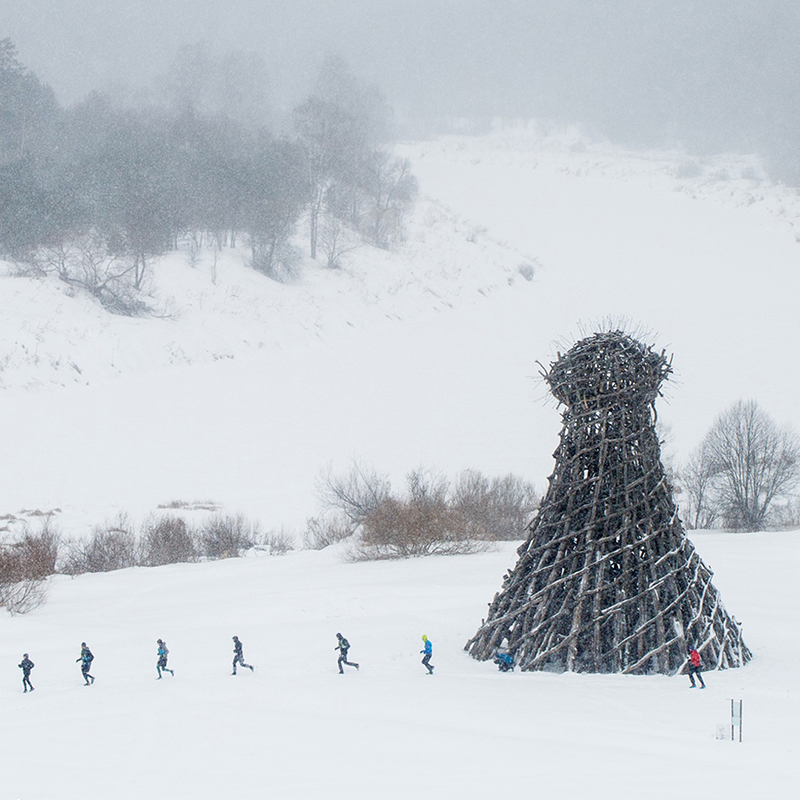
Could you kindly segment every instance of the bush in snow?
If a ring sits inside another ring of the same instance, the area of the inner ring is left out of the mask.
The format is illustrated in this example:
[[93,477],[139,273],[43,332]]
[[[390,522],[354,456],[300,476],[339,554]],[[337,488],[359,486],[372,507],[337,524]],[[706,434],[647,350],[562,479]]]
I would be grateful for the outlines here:
[[320,550],[344,540],[352,535],[354,531],[354,526],[344,515],[335,515],[314,517],[307,520],[307,525],[303,540],[304,548],[313,550]]
[[170,515],[147,519],[142,528],[139,540],[139,563],[143,566],[158,566],[175,563],[192,562],[198,559],[197,536],[187,524],[183,518]]
[[388,497],[366,516],[351,551],[351,556],[356,559],[402,558],[416,556],[470,553],[485,550],[486,542],[470,537],[471,531],[460,511],[450,502],[447,483],[443,478],[417,470],[408,475],[408,494],[403,498]]
[[34,609],[44,602],[47,586],[46,579],[55,572],[55,567],[58,551],[59,535],[47,517],[38,533],[33,533],[26,525],[21,536],[10,542],[0,544],[0,607],[5,607],[11,614],[24,613]]
[[145,269],[143,260],[113,253],[97,233],[71,237],[51,246],[40,247],[26,263],[18,263],[18,273],[24,275],[39,276],[53,275],[66,284],[84,291],[96,298],[105,309],[113,313],[128,316],[142,316],[151,310],[141,297]]
[[459,476],[451,493],[450,502],[458,512],[468,533],[471,538],[493,541],[500,540],[515,540],[522,537],[535,512],[540,498],[533,485],[516,476],[510,474],[503,477],[488,478],[476,470],[466,470]]
[[130,521],[126,515],[120,514],[114,522],[99,526],[95,526],[90,536],[84,539],[67,542],[61,560],[60,572],[70,575],[75,575],[92,572],[105,572],[132,567],[138,565],[138,553],[137,540]]
[[243,515],[215,515],[208,519],[200,528],[198,537],[202,556],[211,559],[217,559],[237,557],[254,546],[259,535],[257,526],[249,523]]
[[400,496],[393,494],[387,478],[356,461],[348,474],[336,476],[329,473],[320,480],[320,493],[326,510],[323,515],[308,520],[305,536],[306,548],[321,549],[355,534],[352,554],[356,558],[381,558],[468,552],[483,548],[486,542],[522,538],[538,504],[538,496],[532,485],[513,475],[491,479],[474,470],[463,471],[453,486],[441,476],[417,469],[408,475],[406,492]]
[[278,556],[283,555],[294,549],[294,536],[290,533],[282,530],[277,532],[271,532],[262,538],[262,542],[256,546],[260,549],[266,549],[270,555]]

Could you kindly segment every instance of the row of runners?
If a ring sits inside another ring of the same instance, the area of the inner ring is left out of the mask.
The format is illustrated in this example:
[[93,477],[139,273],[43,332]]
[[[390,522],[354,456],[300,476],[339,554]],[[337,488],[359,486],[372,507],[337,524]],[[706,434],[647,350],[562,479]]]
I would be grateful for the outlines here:
[[[688,651],[688,673],[690,681],[690,688],[696,688],[695,675],[704,690],[705,685],[702,675],[700,656],[696,648],[690,647]],[[344,666],[349,666],[359,670],[359,663],[347,661],[351,643],[340,633],[336,633],[337,643],[335,649],[339,654],[337,662],[339,673],[344,674]],[[80,656],[75,661],[81,665],[81,671],[86,686],[92,685],[95,680],[90,671],[94,656],[86,642],[82,642]],[[158,639],[157,661],[156,668],[159,681],[163,676],[166,671],[174,678],[175,672],[167,666],[169,650],[164,640]],[[236,675],[238,666],[254,671],[254,667],[244,661],[243,645],[238,636],[233,636],[234,655],[231,674]],[[35,665],[31,660],[26,652],[19,666],[23,671],[23,692],[35,691],[29,677]],[[496,652],[494,660],[501,672],[514,671],[514,660],[504,647]],[[430,663],[433,653],[433,645],[427,635],[423,635],[422,663],[431,675],[434,670],[434,665]]]
[[[76,661],[80,666],[85,686],[91,686],[96,679],[91,673],[91,666],[94,659],[94,655],[86,642],[82,642],[80,654]],[[175,671],[168,667],[169,648],[164,640],[157,639],[157,660],[156,667],[158,679],[162,679],[165,672],[174,677]],[[337,663],[340,675],[344,673],[343,666],[350,666],[359,669],[358,663],[348,661],[348,654],[350,647],[350,643],[341,633],[337,633],[337,644],[335,648],[339,654]],[[254,667],[244,661],[243,644],[237,636],[232,636],[233,652],[232,675],[237,675],[237,666],[254,671]],[[23,692],[34,691],[34,687],[30,679],[31,673],[35,665],[26,652],[18,666],[22,671]],[[423,648],[420,652],[423,656],[422,663],[426,668],[429,674],[433,674],[434,666],[430,662],[433,653],[432,642],[423,634]]]

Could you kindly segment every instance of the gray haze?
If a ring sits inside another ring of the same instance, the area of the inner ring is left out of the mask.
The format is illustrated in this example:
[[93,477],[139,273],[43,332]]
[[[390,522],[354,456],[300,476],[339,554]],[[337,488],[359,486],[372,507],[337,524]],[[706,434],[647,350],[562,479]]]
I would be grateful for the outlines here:
[[800,106],[800,27],[796,0],[443,0],[90,0],[4,0],[0,15],[0,35],[16,42],[21,60],[54,88],[62,102],[73,102],[92,90],[118,85],[147,86],[168,67],[180,44],[206,41],[220,53],[233,48],[258,52],[268,66],[273,101],[278,108],[289,108],[307,93],[315,70],[328,52],[343,55],[358,78],[381,86],[402,120],[441,120],[446,117],[541,117],[579,122],[619,140],[644,144],[682,143],[693,149],[769,150],[777,159],[793,152]]

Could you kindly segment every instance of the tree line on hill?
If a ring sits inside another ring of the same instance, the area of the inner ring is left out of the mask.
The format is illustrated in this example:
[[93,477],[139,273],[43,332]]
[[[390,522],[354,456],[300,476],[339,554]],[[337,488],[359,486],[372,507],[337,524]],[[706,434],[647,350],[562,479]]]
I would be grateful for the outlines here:
[[308,222],[310,256],[335,269],[354,240],[389,249],[402,237],[404,217],[416,197],[416,182],[406,161],[393,157],[389,146],[391,112],[380,91],[357,82],[342,59],[331,57],[324,62],[310,96],[294,110],[291,136],[278,137],[270,130],[264,92],[265,75],[258,59],[228,56],[216,60],[202,44],[181,49],[163,82],[163,102],[126,106],[95,92],[73,107],[60,107],[52,91],[19,62],[12,41],[0,39],[0,256],[22,264],[31,274],[52,275],[92,293],[110,310],[130,314],[144,310],[140,295],[155,257],[177,247],[182,237],[191,236],[219,247],[246,245],[251,267],[279,280],[293,273],[295,254],[290,243],[302,218]]

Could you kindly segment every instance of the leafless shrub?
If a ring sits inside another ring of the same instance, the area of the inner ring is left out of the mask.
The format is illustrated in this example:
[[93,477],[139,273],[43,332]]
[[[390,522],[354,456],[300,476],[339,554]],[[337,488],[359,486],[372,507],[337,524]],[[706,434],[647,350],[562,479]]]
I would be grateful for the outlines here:
[[217,559],[237,557],[254,546],[259,535],[257,526],[250,524],[243,515],[215,515],[207,520],[201,527],[199,533],[200,550],[204,557],[210,559]]
[[138,565],[137,540],[130,521],[126,515],[120,514],[115,522],[95,527],[88,539],[74,540],[66,544],[60,571],[66,574],[75,575],[86,573],[107,572]]
[[45,602],[48,584],[46,579],[30,579],[5,583],[0,578],[0,607],[5,608],[12,615],[27,613],[39,607]]
[[5,576],[15,575],[17,579],[43,579],[55,574],[60,542],[60,535],[49,515],[43,518],[38,532],[34,532],[27,521],[23,520],[17,527],[15,538],[0,545],[0,552],[5,563]]
[[343,266],[346,256],[360,248],[362,243],[358,236],[350,229],[340,217],[332,214],[324,214],[320,220],[318,234],[318,246],[325,257],[327,267],[331,269],[339,269]]
[[344,540],[351,536],[355,529],[355,525],[341,514],[315,517],[307,519],[306,529],[303,536],[303,544],[305,549],[320,550]]
[[12,614],[25,613],[40,606],[45,601],[47,586],[47,578],[54,573],[59,545],[59,535],[51,523],[50,518],[46,516],[38,533],[32,532],[26,523],[20,536],[15,540],[0,544],[0,606],[4,607]]
[[349,521],[356,526],[362,523],[368,515],[390,496],[391,485],[388,479],[358,461],[353,461],[350,472],[343,476],[335,476],[329,468],[327,472],[318,482],[318,491],[324,506],[328,509],[342,512]]
[[442,553],[463,553],[484,549],[487,542],[521,539],[534,515],[540,498],[532,485],[513,475],[489,479],[473,469],[463,472],[452,487],[443,476],[419,469],[408,474],[406,491],[403,496],[394,496],[388,479],[356,461],[347,475],[335,476],[329,471],[319,482],[320,495],[327,513],[308,521],[304,539],[306,548],[321,549],[356,534],[351,551],[352,558],[391,558]]
[[110,312],[127,316],[140,316],[149,313],[149,307],[141,298],[142,281],[145,269],[139,259],[119,256],[110,252],[105,242],[97,235],[88,233],[51,247],[44,247],[35,253],[31,261],[18,267],[21,273],[31,275],[54,275],[66,284],[80,288],[93,296]]
[[146,520],[142,528],[139,543],[139,561],[144,566],[158,566],[175,563],[194,562],[198,557],[198,551],[195,534],[182,518],[170,515],[164,515]]
[[268,550],[270,555],[275,556],[279,556],[284,555],[290,551],[294,550],[295,539],[291,533],[282,530],[270,532],[263,539],[263,544]]
[[778,529],[785,530],[796,529],[800,528],[800,500],[796,499],[792,499],[781,505],[777,506],[773,509],[772,520],[774,527]]
[[442,477],[417,470],[408,475],[408,495],[402,499],[388,497],[366,516],[356,542],[351,550],[351,557],[356,560],[399,558],[433,555],[447,555],[478,552],[486,548],[486,543],[470,538],[461,515],[448,501],[448,485]]
[[513,475],[489,479],[476,470],[466,470],[458,477],[451,499],[451,504],[460,516],[469,537],[489,541],[524,539],[526,528],[530,523],[540,499],[533,485]]

